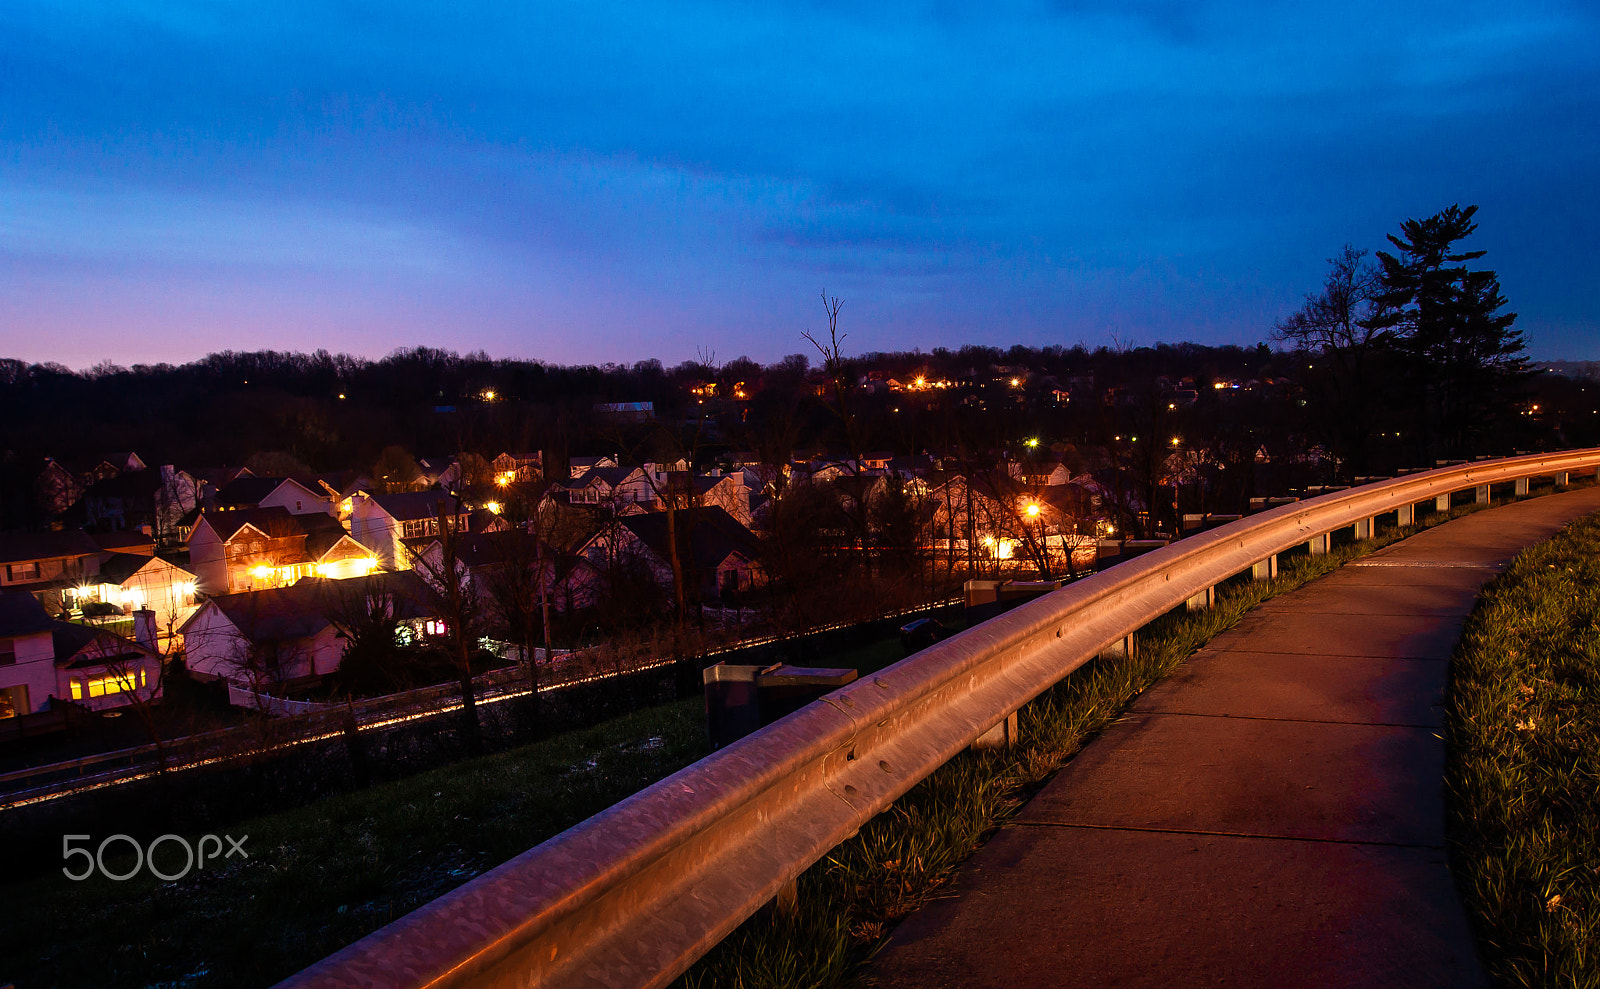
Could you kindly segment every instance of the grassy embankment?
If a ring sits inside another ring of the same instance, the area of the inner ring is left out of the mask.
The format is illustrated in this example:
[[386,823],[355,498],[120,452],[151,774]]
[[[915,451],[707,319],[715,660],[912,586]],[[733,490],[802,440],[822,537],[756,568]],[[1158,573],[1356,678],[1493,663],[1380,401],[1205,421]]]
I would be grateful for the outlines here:
[[[706,748],[698,699],[632,713],[602,725],[226,828],[231,835],[247,834],[251,858],[167,884],[143,874],[122,884],[99,878],[74,883],[54,870],[0,886],[0,900],[15,905],[0,928],[0,980],[29,986],[249,986],[270,984],[698,758]],[[935,893],[992,830],[1134,697],[1258,602],[1312,579],[1415,529],[1386,531],[1376,542],[1340,548],[1328,556],[1288,558],[1275,582],[1237,581],[1222,589],[1218,608],[1195,615],[1172,614],[1144,631],[1135,660],[1091,663],[1023,711],[1024,744],[1006,753],[965,754],[935,774],[802,877],[800,908],[788,917],[762,912],[686,977],[692,986],[808,986],[838,984],[852,974],[892,923]],[[889,641],[829,659],[869,670],[897,658],[898,645]],[[80,829],[97,843],[116,826],[87,820]],[[108,854],[111,869],[127,870],[132,856]]]
[[1581,519],[1551,541],[1528,550],[1487,589],[1468,624],[1453,661],[1448,720],[1451,837],[1458,880],[1474,916],[1484,954],[1496,981],[1509,986],[1600,986],[1600,515]]

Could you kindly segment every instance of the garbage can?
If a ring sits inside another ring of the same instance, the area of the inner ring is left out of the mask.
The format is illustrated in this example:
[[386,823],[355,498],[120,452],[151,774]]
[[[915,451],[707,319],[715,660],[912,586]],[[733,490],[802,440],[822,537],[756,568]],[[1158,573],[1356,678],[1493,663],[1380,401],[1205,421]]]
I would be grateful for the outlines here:
[[798,667],[780,663],[765,667],[718,663],[703,671],[708,733],[712,749],[720,748],[800,708],[829,692],[857,680],[855,669]]

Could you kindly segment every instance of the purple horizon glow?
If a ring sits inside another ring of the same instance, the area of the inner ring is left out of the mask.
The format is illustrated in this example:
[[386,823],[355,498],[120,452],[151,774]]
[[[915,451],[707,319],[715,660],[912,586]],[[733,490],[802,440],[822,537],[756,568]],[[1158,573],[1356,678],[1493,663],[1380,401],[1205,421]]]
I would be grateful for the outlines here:
[[218,349],[327,349],[375,356],[416,344],[570,363],[747,355],[765,362],[808,349],[799,333],[823,326],[819,292],[842,297],[849,352],[942,346],[1179,341],[1255,344],[1321,280],[1325,260],[1347,242],[1378,249],[1402,221],[1456,203],[1481,205],[1473,248],[1486,250],[1536,357],[1596,358],[1600,135],[1600,12],[1577,3],[1381,5],[1293,13],[1274,6],[1014,2],[976,14],[943,4],[893,4],[864,12],[825,3],[550,6],[519,14],[500,5],[408,6],[285,4],[264,8],[118,3],[69,10],[25,0],[0,11],[0,341],[0,356],[69,364],[181,362]]

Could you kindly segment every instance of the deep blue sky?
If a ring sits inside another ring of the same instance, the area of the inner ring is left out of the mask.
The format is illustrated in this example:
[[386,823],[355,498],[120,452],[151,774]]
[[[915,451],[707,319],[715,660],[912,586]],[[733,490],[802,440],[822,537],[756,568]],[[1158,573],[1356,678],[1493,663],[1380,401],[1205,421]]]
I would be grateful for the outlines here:
[[1487,250],[1537,357],[1600,358],[1600,8],[1591,2],[1288,5],[1162,2],[857,4],[826,2],[437,4],[33,2],[0,3],[0,355],[84,365],[189,359],[214,349],[332,349],[374,355],[417,344],[569,362],[681,360],[703,351],[768,360],[810,348],[798,334],[824,326],[819,292],[843,297],[848,352],[983,343],[1257,342],[1314,287],[1342,243],[1378,248],[1401,221],[1457,203],[1481,205],[1473,247]]

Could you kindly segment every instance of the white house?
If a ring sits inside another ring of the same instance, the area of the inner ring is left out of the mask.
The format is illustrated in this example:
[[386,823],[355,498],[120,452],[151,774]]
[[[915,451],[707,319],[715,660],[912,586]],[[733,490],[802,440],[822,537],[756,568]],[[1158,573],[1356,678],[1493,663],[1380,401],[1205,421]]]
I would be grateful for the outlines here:
[[25,591],[0,591],[0,719],[15,717],[45,710],[50,697],[58,690],[53,634],[56,624],[33,595]]
[[208,501],[212,507],[224,509],[268,508],[279,507],[295,515],[318,513],[332,515],[337,511],[334,498],[290,477],[260,477],[250,476],[236,479],[218,489]]
[[435,490],[372,495],[359,493],[352,498],[350,525],[351,535],[387,570],[402,570],[411,568],[412,547],[420,548],[424,539],[439,535],[441,517],[453,531],[487,531],[505,527],[491,512],[474,512],[465,502],[443,491]]
[[342,612],[365,611],[378,595],[413,634],[424,633],[432,617],[425,607],[426,591],[413,573],[373,575],[351,580],[306,579],[292,586],[215,597],[203,603],[181,628],[188,670],[203,679],[224,679],[244,689],[271,694],[337,671],[346,645],[334,619]]
[[163,558],[123,553],[112,553],[101,566],[99,574],[70,590],[72,607],[81,609],[84,604],[94,601],[110,603],[129,616],[144,608],[152,611],[158,633],[163,637],[183,623],[195,609],[198,578],[196,574]]
[[150,645],[135,642],[94,627],[57,621],[52,637],[59,695],[97,711],[160,698],[162,658]]
[[162,659],[153,649],[95,627],[62,622],[50,618],[36,598],[25,591],[0,591],[0,720],[48,710],[52,697],[68,699],[96,710],[125,705],[136,696],[148,700],[158,695]]
[[188,670],[202,679],[224,679],[246,689],[270,693],[289,685],[336,671],[345,645],[330,620],[324,597],[318,591],[319,581],[304,581],[293,586],[217,596],[205,601],[181,628]]

